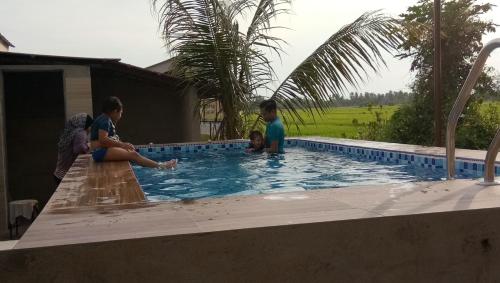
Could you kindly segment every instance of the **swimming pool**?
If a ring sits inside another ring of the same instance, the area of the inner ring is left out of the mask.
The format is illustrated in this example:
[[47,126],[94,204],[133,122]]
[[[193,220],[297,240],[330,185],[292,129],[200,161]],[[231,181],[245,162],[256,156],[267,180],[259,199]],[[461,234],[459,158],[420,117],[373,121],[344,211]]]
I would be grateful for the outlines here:
[[[440,156],[423,155],[325,143],[289,139],[286,143],[287,147],[285,155],[249,154],[244,153],[247,142],[231,142],[207,144],[196,144],[144,147],[139,149],[141,153],[156,160],[179,159],[179,165],[177,169],[164,171],[133,166],[136,176],[148,199],[153,201],[168,200],[174,201],[178,200],[268,193],[298,191],[329,188],[370,185],[379,185],[412,182],[445,180],[444,158]],[[457,160],[458,178],[480,178],[485,167],[478,160]]]

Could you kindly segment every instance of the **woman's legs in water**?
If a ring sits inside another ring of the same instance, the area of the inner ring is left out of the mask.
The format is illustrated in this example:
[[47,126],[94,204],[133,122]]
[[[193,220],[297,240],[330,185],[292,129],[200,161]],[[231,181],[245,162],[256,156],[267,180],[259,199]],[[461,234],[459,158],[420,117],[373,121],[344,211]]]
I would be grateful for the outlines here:
[[124,149],[116,147],[111,147],[107,149],[106,154],[104,158],[105,161],[133,161],[139,165],[146,167],[155,168],[159,168],[160,164],[141,155],[135,151],[128,151]]

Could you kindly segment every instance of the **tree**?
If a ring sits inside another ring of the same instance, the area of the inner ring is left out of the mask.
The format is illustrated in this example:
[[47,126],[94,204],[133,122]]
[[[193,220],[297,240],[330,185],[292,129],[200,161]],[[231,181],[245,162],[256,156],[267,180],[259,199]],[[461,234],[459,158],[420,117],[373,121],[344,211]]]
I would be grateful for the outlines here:
[[[416,5],[408,8],[407,12],[401,15],[404,32],[406,38],[401,48],[400,58],[412,58],[411,71],[415,72],[415,79],[410,87],[415,96],[410,106],[401,108],[392,118],[392,138],[396,141],[423,144],[432,144],[433,128],[432,108],[433,84],[433,75],[432,71],[433,59],[433,47],[432,26],[433,0],[420,0]],[[444,115],[448,114],[482,46],[481,40],[483,35],[495,31],[495,24],[480,17],[492,9],[493,4],[476,4],[477,0],[443,0],[441,33],[442,47],[442,92],[444,99]],[[489,68],[483,73],[475,89],[477,92],[489,94],[499,92],[492,76],[493,69]],[[444,121],[448,117],[443,117]]]
[[[365,13],[352,23],[345,26],[331,36],[307,58],[275,89],[271,89],[271,82],[277,79],[266,50],[282,55],[284,41],[271,34],[278,27],[273,24],[278,16],[289,12],[291,0],[153,0],[153,4],[159,14],[166,46],[173,57],[177,75],[196,85],[202,97],[210,98],[220,102],[224,114],[219,138],[238,138],[243,136],[251,121],[247,121],[253,112],[252,102],[259,91],[269,90],[284,112],[285,123],[298,125],[303,121],[297,109],[308,108],[310,114],[320,113],[335,94],[345,92],[348,86],[356,86],[365,79],[369,71],[377,72],[380,66],[385,64],[382,53],[395,51],[402,39],[397,21],[376,12]],[[252,14],[249,26],[241,32],[239,20],[249,14]]]

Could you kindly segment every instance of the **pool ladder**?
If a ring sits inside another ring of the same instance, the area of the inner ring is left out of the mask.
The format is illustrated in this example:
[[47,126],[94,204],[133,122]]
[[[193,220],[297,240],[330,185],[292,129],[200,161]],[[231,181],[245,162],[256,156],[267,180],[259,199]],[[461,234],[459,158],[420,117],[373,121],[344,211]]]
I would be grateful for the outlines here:
[[[447,179],[449,180],[455,178],[455,134],[458,120],[463,111],[464,108],[472,93],[472,90],[483,71],[486,61],[489,56],[495,49],[500,48],[500,38],[491,41],[486,44],[479,53],[478,57],[471,70],[457,98],[449,115],[446,133],[446,146],[447,168]],[[498,129],[494,138],[489,146],[485,160],[485,164],[484,181],[479,184],[487,186],[499,184],[495,182],[495,161],[500,145],[500,129]]]

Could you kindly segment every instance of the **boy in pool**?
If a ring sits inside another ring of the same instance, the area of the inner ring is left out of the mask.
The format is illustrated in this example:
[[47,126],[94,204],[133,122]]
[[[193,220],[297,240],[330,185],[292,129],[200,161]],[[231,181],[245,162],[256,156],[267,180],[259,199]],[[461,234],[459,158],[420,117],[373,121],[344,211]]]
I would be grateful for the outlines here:
[[263,101],[259,106],[260,106],[261,115],[266,122],[267,122],[265,134],[265,151],[269,153],[284,153],[284,140],[285,134],[284,127],[281,121],[277,116],[277,106],[275,101],[271,99]]
[[159,163],[142,156],[137,152],[132,144],[121,142],[117,134],[116,135],[115,125],[121,118],[123,111],[123,106],[120,100],[116,97],[107,97],[103,104],[102,114],[95,119],[91,127],[90,135],[92,155],[94,161],[98,162],[109,161],[132,161],[144,167],[157,168],[172,168],[176,166],[177,162],[175,159],[164,163]]
[[250,140],[250,142],[249,146],[246,150],[246,152],[250,153],[253,152],[262,152],[264,149],[264,139],[262,133],[259,131],[252,131],[249,136]]

